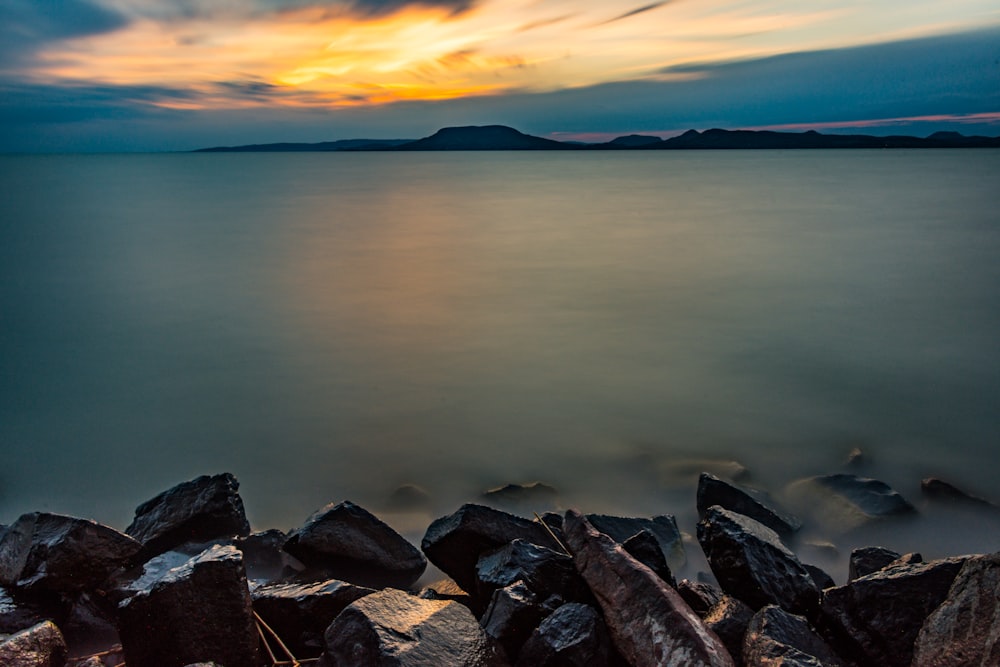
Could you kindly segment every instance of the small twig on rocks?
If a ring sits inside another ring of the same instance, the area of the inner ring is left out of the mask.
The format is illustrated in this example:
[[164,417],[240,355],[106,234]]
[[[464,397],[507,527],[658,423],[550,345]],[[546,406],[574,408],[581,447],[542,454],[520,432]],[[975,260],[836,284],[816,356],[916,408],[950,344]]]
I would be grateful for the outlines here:
[[[300,667],[300,662],[288,648],[277,634],[260,616],[255,610],[253,613],[257,623],[259,632],[275,667],[282,665],[289,665],[292,667]],[[262,627],[272,636],[274,640],[287,657],[289,661],[278,661],[271,649],[263,632]]]
[[533,512],[536,520],[538,521],[567,556],[573,556],[568,549],[559,539],[554,532],[541,518],[536,512]]

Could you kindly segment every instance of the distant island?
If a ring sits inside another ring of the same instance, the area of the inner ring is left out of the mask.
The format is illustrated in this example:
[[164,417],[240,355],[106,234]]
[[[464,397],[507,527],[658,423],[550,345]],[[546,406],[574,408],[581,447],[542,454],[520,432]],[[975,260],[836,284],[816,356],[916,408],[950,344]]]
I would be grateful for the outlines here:
[[678,136],[663,140],[656,136],[628,135],[603,143],[564,142],[528,135],[510,127],[499,125],[442,128],[431,136],[416,140],[404,139],[379,140],[371,139],[354,139],[314,143],[276,143],[199,149],[193,152],[332,152],[385,151],[492,151],[535,150],[713,150],[736,149],[864,149],[887,148],[1000,148],[1000,137],[966,136],[956,132],[937,132],[925,138],[909,136],[833,135],[809,131],[801,133],[766,131],[712,129],[700,132],[692,129]]

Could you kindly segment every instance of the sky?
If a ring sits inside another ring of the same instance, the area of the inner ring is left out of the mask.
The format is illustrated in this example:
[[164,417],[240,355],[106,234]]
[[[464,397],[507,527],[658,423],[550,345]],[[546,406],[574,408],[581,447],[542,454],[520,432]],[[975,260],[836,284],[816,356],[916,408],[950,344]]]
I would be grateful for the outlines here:
[[666,137],[691,129],[740,128],[925,135],[942,130],[1000,136],[1000,4],[995,0],[671,0],[661,2],[598,0],[0,0],[0,152],[74,152],[187,150],[207,146],[362,138],[421,138],[444,126],[506,124],[535,135],[559,139],[599,141],[634,132]]

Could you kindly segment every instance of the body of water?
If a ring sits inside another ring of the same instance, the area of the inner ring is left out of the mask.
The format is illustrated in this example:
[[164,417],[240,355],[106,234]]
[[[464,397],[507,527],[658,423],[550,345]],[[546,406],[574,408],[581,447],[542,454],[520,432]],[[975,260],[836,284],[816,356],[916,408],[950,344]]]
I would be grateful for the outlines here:
[[542,480],[558,488],[564,503],[592,511],[690,514],[694,504],[692,472],[708,460],[739,460],[757,483],[776,489],[799,476],[836,471],[853,446],[865,451],[872,470],[916,502],[920,477],[934,473],[1000,501],[995,472],[1000,459],[1000,151],[903,151],[562,153],[164,154],[160,155],[0,156],[0,524],[32,509],[63,512],[126,526],[136,505],[173,484],[204,473],[234,472],[254,526],[291,528],[324,503],[348,498],[377,510],[401,483],[423,486],[440,514],[496,484]]

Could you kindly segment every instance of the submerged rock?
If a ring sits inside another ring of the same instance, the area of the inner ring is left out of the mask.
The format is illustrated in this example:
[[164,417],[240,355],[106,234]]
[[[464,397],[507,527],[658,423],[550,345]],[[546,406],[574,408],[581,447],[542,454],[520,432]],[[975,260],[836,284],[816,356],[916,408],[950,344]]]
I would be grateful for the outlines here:
[[776,606],[770,605],[760,610],[749,623],[743,645],[743,662],[748,667],[762,667],[774,665],[789,667],[841,667],[846,664],[813,629],[804,617],[792,614]]
[[482,494],[482,499],[486,504],[499,507],[514,512],[522,512],[527,515],[554,510],[558,505],[558,493],[556,489],[546,484],[539,482],[528,484],[508,484],[504,486],[488,490]]
[[809,615],[815,611],[818,603],[819,591],[809,572],[797,558],[781,541],[777,533],[751,518],[717,507],[710,507],[698,525],[698,538],[712,570],[724,591],[738,598],[755,609],[774,603],[791,612]]
[[952,502],[985,509],[998,510],[1000,507],[983,498],[975,496],[939,478],[930,477],[921,480],[921,490],[924,496],[933,500]]
[[787,537],[793,534],[801,528],[801,521],[776,507],[773,502],[762,492],[732,484],[708,473],[702,473],[699,478],[696,503],[699,516],[703,517],[708,508],[716,505],[728,510],[750,517],[777,532],[780,536]]
[[830,529],[848,531],[875,520],[914,514],[916,509],[897,492],[884,482],[851,474],[841,473],[808,478],[792,483],[788,488],[788,495],[801,506],[813,508],[813,515]]
[[223,473],[212,477],[204,476],[177,485],[140,505],[135,511],[135,517],[125,532],[143,543],[143,558],[147,559],[188,542],[207,542],[214,539],[249,535],[250,531],[242,500],[238,493],[239,483],[231,473]]
[[353,603],[337,616],[325,632],[326,651],[323,659],[336,666],[423,667],[434,665],[451,665],[467,667],[485,667],[502,665],[501,654],[467,608],[455,602],[424,600],[395,589],[388,589],[365,597]]
[[168,570],[144,589],[119,604],[119,628],[126,661],[129,667],[182,667],[194,662],[214,661],[227,667],[258,667],[258,637],[241,553],[233,546],[215,546],[190,559],[182,565]]
[[65,593],[95,589],[115,570],[123,566],[140,551],[141,545],[132,538],[113,529],[93,521],[49,513],[29,513],[21,516],[8,530],[0,543],[0,584],[31,590],[43,590]]
[[331,577],[373,587],[391,586],[405,588],[413,584],[423,572],[427,563],[420,551],[394,530],[362,507],[348,501],[326,506],[311,516],[302,527],[291,533],[283,549],[307,565],[329,573]]
[[543,620],[524,645],[517,663],[518,667],[586,667],[607,665],[612,651],[609,635],[603,619],[596,609],[583,603],[566,603],[559,607]]
[[704,624],[678,594],[650,570],[631,557],[611,538],[596,529],[579,513],[568,511],[564,520],[565,537],[577,568],[599,603],[615,646],[624,659],[634,667],[657,666],[678,667],[694,664],[727,667],[733,664],[725,646]]
[[977,556],[966,561],[950,588],[946,600],[928,616],[921,627],[914,648],[913,667],[937,667],[945,665],[973,665],[977,666],[1000,665],[1000,552],[989,555]]
[[0,640],[0,665],[7,667],[64,667],[67,655],[67,648],[63,637],[57,626],[49,620],[43,622]]

